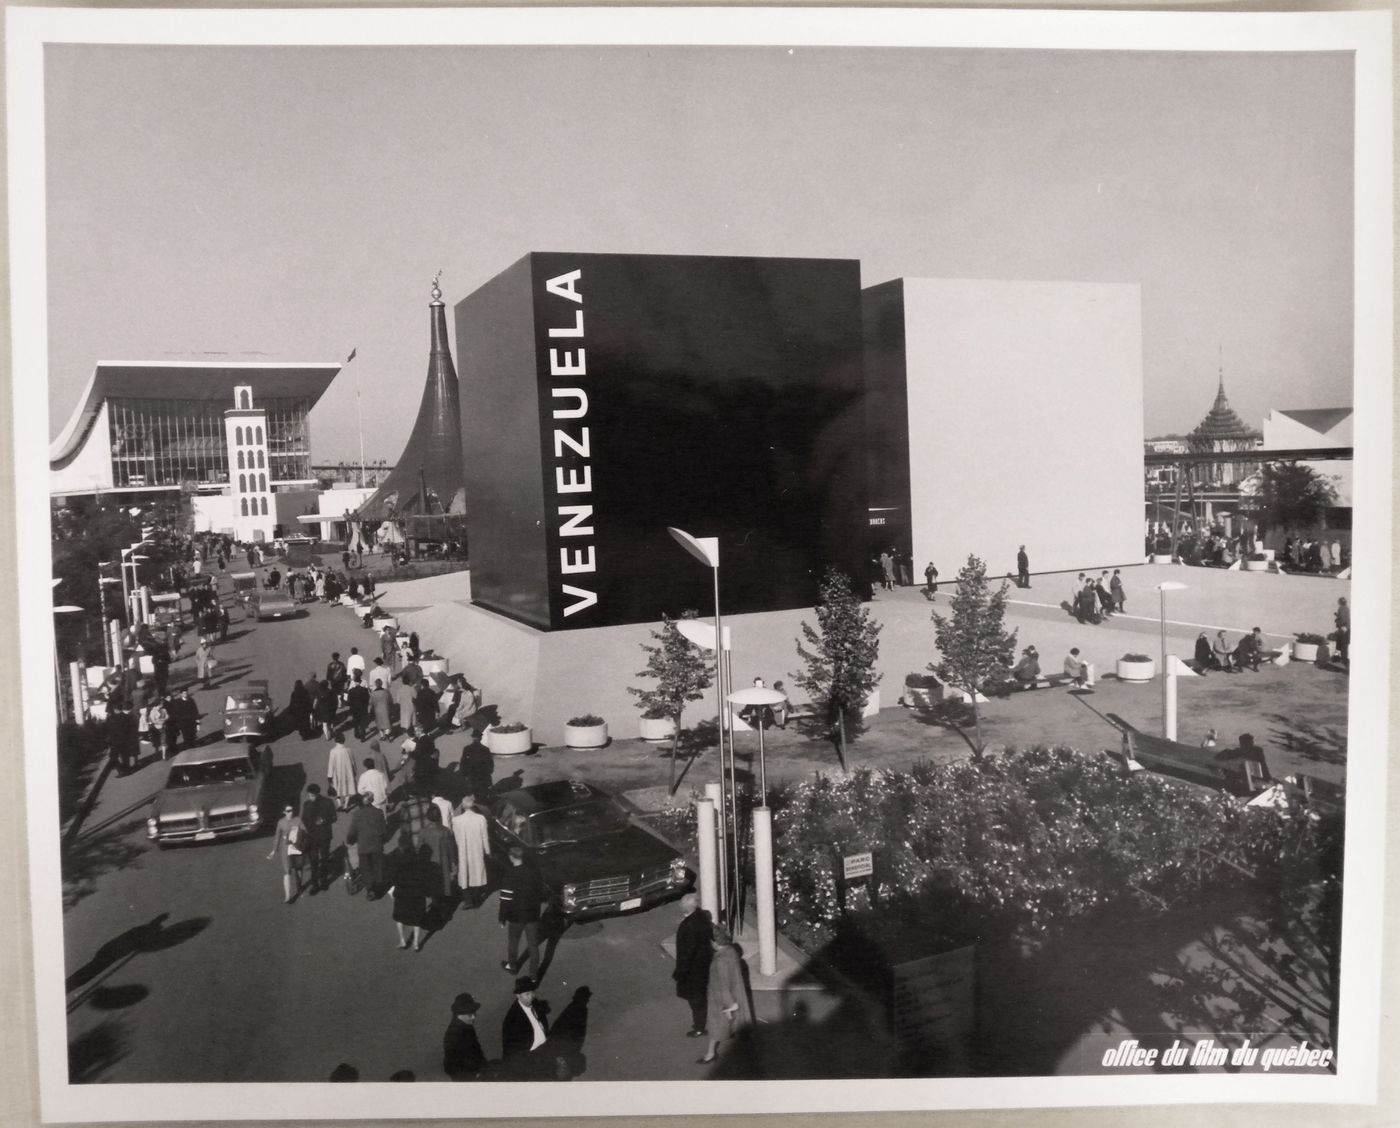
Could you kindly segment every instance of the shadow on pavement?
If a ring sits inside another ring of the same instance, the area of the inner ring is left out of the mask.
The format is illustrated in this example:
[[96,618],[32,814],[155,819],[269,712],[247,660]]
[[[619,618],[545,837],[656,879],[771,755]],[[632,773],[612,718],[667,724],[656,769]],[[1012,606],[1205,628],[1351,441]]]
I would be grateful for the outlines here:
[[63,878],[63,903],[65,912],[95,890],[98,879],[108,872],[137,865],[147,850],[144,837],[144,817],[138,816],[123,820],[110,820],[99,830],[89,829],[64,848],[61,855],[61,866]]
[[104,1081],[106,1072],[125,1057],[128,1051],[125,1027],[119,1018],[106,1018],[98,1025],[70,1040],[68,1050],[70,1083],[77,1084]]
[[1287,716],[1275,713],[1266,717],[1274,726],[1271,732],[1272,741],[1279,747],[1314,762],[1345,766],[1347,760],[1347,734],[1342,726],[1312,723],[1295,716]]

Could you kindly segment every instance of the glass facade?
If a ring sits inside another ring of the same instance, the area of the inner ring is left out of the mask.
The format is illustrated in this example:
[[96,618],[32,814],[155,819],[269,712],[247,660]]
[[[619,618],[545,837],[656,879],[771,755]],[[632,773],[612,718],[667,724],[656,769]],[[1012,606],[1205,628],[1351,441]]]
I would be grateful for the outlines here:
[[[224,412],[229,405],[221,400],[127,399],[111,398],[108,404],[114,487],[168,486],[230,483],[230,462],[236,455],[224,447]],[[310,479],[308,397],[259,400],[256,406],[267,410],[269,477],[274,481]],[[250,442],[254,437],[251,426],[246,437]],[[235,461],[234,472],[243,465]]]

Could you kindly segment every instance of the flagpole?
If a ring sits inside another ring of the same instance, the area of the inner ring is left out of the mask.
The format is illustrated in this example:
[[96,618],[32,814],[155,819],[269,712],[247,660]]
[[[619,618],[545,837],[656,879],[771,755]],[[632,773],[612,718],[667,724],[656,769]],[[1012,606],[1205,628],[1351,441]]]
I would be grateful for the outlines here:
[[[356,374],[356,392],[357,428],[359,443],[359,466],[358,485],[360,489],[364,488],[365,475],[364,468],[364,452],[362,418],[360,387],[357,369]],[[353,348],[346,361],[347,365],[355,359],[357,348]]]

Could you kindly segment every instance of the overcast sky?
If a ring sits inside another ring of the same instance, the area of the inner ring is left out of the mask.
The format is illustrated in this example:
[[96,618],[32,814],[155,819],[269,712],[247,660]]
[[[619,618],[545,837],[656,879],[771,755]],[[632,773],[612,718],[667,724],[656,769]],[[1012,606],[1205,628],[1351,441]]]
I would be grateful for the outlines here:
[[1327,407],[1352,403],[1353,68],[1348,54],[1162,54],[1050,51],[734,48],[200,48],[49,45],[46,55],[51,436],[61,428],[95,362],[233,354],[236,358],[334,362],[359,353],[312,414],[314,460],[357,458],[355,390],[361,389],[367,458],[396,458],[414,418],[427,366],[429,282],[438,268],[449,307],[530,250],[857,257],[867,286],[899,276],[1082,280],[1141,283],[1146,433],[1189,430],[1212,405],[1221,347],[1231,403],[1255,427],[1269,407]]

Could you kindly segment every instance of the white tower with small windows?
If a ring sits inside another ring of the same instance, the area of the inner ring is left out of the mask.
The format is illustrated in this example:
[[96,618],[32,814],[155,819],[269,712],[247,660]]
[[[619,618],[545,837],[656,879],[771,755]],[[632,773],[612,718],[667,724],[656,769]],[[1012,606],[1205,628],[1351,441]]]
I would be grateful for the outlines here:
[[254,406],[251,385],[237,385],[234,390],[234,408],[224,412],[225,435],[229,459],[230,494],[233,500],[233,518],[234,536],[243,541],[268,541],[272,539],[276,516],[268,475],[266,410]]

